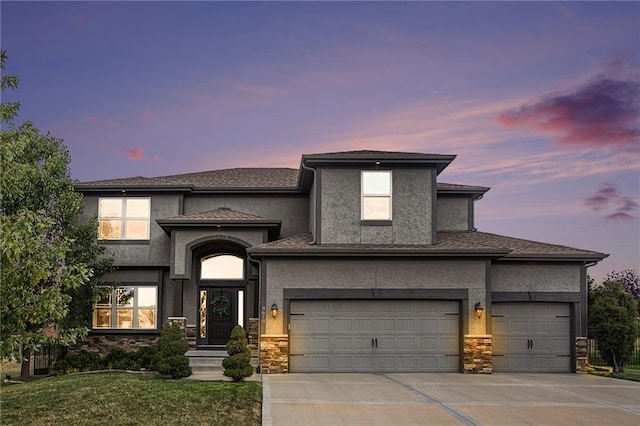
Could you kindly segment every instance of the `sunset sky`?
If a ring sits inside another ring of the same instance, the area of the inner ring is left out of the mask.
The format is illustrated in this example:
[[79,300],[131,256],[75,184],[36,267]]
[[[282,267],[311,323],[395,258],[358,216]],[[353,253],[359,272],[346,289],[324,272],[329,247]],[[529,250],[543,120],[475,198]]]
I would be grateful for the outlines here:
[[19,91],[3,94],[3,101],[21,100],[19,121],[30,120],[41,129],[62,138],[70,151],[73,177],[81,181],[136,176],[156,176],[233,167],[298,167],[302,154],[363,149],[458,154],[456,161],[440,175],[440,181],[493,187],[476,205],[476,225],[478,230],[610,253],[610,257],[589,271],[599,282],[608,271],[640,267],[640,2],[467,2],[297,3],[161,2],[1,2],[1,46],[8,52],[7,72],[21,77]]

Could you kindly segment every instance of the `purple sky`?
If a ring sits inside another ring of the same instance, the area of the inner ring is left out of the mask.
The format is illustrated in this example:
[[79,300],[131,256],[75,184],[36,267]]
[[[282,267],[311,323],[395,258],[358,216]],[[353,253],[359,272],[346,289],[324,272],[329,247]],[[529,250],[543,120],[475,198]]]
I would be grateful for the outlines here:
[[299,166],[300,154],[361,149],[412,151],[459,155],[439,179],[448,182],[492,186],[492,190],[476,206],[476,225],[479,230],[611,253],[610,257],[589,272],[599,280],[612,269],[640,268],[640,71],[640,2],[509,2],[339,3],[23,2],[1,1],[2,46],[8,53],[7,71],[21,77],[20,90],[3,98],[22,101],[20,117],[63,139],[71,152],[73,177],[82,181],[142,175],[153,176],[244,166]]

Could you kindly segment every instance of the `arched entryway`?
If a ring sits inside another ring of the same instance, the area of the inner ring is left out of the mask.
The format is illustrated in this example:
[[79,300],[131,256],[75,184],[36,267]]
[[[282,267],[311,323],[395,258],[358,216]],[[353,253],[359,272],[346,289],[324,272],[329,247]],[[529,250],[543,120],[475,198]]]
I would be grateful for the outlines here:
[[212,348],[225,346],[229,338],[231,331],[236,325],[247,326],[248,318],[254,315],[256,301],[255,280],[252,276],[252,269],[247,260],[246,248],[236,243],[226,241],[224,242],[210,242],[194,250],[195,281],[197,286],[197,307],[196,343],[198,348]]

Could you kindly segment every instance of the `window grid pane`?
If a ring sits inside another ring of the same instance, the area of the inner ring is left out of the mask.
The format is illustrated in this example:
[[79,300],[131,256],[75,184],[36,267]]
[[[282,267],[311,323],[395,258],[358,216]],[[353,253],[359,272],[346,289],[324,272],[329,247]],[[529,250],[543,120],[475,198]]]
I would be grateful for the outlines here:
[[232,255],[215,255],[205,258],[203,258],[201,262],[201,279],[244,279],[244,261],[242,258]]
[[101,198],[99,201],[99,238],[105,240],[149,240],[150,213],[150,198]]
[[157,306],[158,288],[155,286],[128,286],[114,289],[110,295],[99,300],[94,306],[93,319],[93,328],[98,329],[157,329]]
[[392,172],[388,170],[384,171],[377,170],[375,171],[362,171],[361,178],[362,190],[361,197],[361,220],[392,220]]

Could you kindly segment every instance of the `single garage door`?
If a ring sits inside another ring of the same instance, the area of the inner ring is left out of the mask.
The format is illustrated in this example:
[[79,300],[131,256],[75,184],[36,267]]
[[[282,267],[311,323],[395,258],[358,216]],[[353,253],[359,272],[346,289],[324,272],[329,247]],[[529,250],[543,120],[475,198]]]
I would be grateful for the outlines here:
[[290,301],[290,372],[459,372],[459,303],[454,301],[378,300],[314,300],[310,301]]
[[569,304],[563,303],[497,303],[492,305],[493,363],[493,371],[530,372],[570,372],[571,363],[570,308]]

